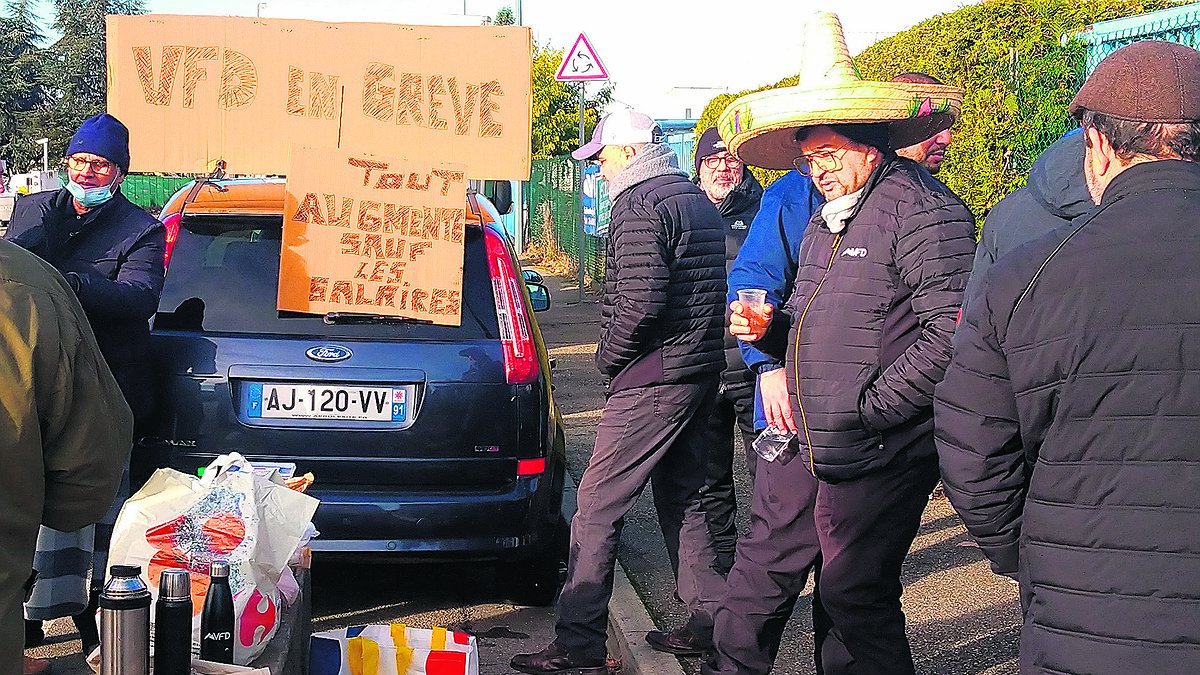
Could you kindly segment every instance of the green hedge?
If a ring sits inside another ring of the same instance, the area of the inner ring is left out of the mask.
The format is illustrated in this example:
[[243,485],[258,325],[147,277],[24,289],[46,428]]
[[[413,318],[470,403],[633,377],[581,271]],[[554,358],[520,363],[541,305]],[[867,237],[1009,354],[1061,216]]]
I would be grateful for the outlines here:
[[[1024,183],[1027,171],[1043,149],[1075,125],[1065,110],[1082,80],[1085,52],[1081,42],[1063,39],[1092,23],[1157,10],[1175,4],[1164,0],[991,0],[928,19],[908,30],[874,44],[855,57],[863,78],[884,80],[905,71],[922,71],[966,90],[962,113],[939,177],[960,196],[981,220],[998,200]],[[706,107],[697,125],[697,134],[712,126],[730,100],[750,91],[716,97]],[[763,181],[773,181],[781,172],[756,172]],[[795,85],[795,75],[771,86]]]

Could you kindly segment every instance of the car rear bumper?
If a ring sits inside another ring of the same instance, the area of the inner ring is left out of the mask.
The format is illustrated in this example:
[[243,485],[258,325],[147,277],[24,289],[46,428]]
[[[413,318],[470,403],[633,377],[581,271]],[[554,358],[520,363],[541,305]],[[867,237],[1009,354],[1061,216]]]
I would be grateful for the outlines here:
[[322,501],[313,520],[321,535],[310,542],[314,552],[320,554],[374,553],[417,559],[517,560],[537,555],[549,546],[562,516],[562,491],[564,468],[561,462],[548,462],[546,472],[537,476],[516,478],[506,489],[492,493],[441,491],[434,493],[367,491],[331,488],[313,494]]

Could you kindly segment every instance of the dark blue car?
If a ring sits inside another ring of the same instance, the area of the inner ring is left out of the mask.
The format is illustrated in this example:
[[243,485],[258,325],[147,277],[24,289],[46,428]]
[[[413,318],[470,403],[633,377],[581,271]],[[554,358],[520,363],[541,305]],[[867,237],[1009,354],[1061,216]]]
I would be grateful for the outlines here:
[[314,519],[321,536],[312,543],[316,552],[393,554],[415,559],[437,557],[499,561],[503,586],[520,602],[543,604],[553,600],[565,554],[566,531],[561,509],[565,464],[563,422],[551,396],[550,363],[531,308],[550,305],[544,285],[527,283],[492,206],[483,197],[469,197],[475,216],[466,231],[461,325],[454,327],[359,315],[311,315],[276,311],[284,191],[282,182],[244,179],[211,182],[181,190],[162,212],[170,243],[168,275],[153,329],[153,365],[158,386],[156,423],[140,435],[135,450],[134,480],[145,479],[156,467],[169,466],[191,474],[220,454],[237,450],[251,460],[290,462],[317,477],[310,493],[322,501]]

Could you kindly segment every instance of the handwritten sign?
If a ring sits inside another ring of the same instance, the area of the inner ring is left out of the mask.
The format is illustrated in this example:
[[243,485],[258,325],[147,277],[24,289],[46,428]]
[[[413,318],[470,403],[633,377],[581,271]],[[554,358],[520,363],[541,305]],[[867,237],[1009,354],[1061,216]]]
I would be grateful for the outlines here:
[[225,159],[232,174],[284,174],[292,144],[349,149],[369,148],[383,155],[432,157],[441,162],[468,164],[477,179],[529,179],[531,145],[531,32],[526,26],[441,27],[156,14],[107,17],[108,110],[131,129],[132,172],[210,172],[218,159]]
[[405,317],[445,325],[460,325],[467,181],[465,165],[382,158],[359,153],[300,147],[293,149],[286,189],[278,309],[310,313],[360,313]]

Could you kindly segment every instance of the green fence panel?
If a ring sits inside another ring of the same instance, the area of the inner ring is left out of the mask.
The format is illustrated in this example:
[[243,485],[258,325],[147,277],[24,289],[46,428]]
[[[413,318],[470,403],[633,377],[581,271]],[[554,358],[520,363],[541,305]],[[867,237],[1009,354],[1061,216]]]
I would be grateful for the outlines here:
[[122,182],[121,191],[129,200],[138,206],[154,214],[159,213],[170,197],[182,187],[193,180],[192,176],[137,174],[131,174]]
[[[530,222],[531,241],[551,257],[562,256],[569,260],[573,269],[579,270],[579,240],[583,237],[583,267],[587,281],[594,284],[603,282],[606,238],[581,234],[578,186],[580,165],[568,156],[533,160],[529,189],[525,191]],[[602,185],[597,216],[603,224],[608,216],[607,194]]]

